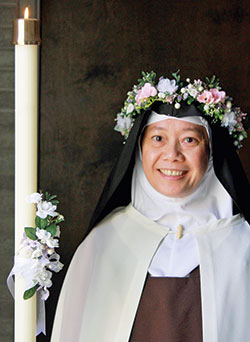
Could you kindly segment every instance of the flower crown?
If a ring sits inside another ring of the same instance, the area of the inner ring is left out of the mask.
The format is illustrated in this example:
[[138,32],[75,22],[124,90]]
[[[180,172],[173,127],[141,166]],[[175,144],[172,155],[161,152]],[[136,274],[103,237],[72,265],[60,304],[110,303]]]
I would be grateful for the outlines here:
[[160,77],[158,82],[155,81],[156,74],[152,71],[148,73],[142,72],[142,79],[138,80],[138,84],[133,86],[132,90],[128,92],[128,96],[120,113],[117,114],[115,130],[120,132],[127,139],[136,117],[150,107],[154,102],[158,101],[169,104],[173,104],[176,109],[181,109],[181,101],[185,101],[190,106],[193,102],[201,112],[212,118],[212,123],[219,121],[222,127],[226,127],[233,139],[234,145],[238,148],[242,147],[241,141],[247,137],[247,127],[246,118],[247,114],[242,112],[239,107],[233,107],[231,98],[223,91],[219,85],[219,80],[214,75],[211,79],[207,78],[205,83],[199,79],[192,82],[187,78],[185,85],[180,79],[179,71],[172,73],[173,79],[171,80],[167,78]]

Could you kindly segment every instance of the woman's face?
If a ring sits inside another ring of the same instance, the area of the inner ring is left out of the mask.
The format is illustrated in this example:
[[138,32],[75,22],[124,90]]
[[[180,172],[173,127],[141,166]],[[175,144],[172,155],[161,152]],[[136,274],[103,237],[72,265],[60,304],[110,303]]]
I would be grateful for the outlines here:
[[143,168],[146,176],[151,185],[159,192],[168,197],[183,197],[192,193],[200,183],[207,169],[209,157],[209,144],[206,129],[202,126],[187,122],[174,119],[167,119],[150,125],[146,128],[142,143],[142,158]]

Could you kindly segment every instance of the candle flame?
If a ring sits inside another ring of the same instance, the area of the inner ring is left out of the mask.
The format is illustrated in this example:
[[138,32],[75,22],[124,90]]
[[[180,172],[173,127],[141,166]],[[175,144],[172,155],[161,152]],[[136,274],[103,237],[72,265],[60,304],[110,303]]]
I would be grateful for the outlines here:
[[24,18],[27,19],[29,18],[29,9],[30,8],[26,7],[24,13]]

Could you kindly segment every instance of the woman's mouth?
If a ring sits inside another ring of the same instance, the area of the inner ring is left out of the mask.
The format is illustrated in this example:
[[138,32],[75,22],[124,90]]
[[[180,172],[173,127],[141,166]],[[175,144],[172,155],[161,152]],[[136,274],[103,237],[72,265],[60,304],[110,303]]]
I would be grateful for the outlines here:
[[178,177],[184,175],[186,172],[187,174],[187,171],[181,170],[164,169],[163,169],[159,169],[159,171],[163,174],[167,176]]

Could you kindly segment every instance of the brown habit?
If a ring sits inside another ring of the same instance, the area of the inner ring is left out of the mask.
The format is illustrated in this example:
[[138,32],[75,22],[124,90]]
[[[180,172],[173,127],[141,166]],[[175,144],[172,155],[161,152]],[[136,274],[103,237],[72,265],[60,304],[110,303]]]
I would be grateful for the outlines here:
[[130,338],[130,342],[202,342],[201,298],[200,289],[200,281],[199,268],[197,268],[186,278],[152,277],[148,276],[143,292]]

